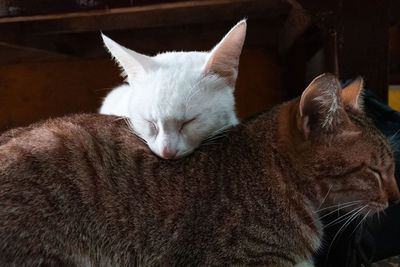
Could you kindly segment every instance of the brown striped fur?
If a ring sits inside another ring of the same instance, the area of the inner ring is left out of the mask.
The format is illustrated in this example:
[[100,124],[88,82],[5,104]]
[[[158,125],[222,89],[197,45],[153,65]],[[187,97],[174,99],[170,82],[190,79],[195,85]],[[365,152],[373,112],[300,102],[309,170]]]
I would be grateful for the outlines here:
[[[158,159],[142,141],[133,135],[124,121],[115,117],[92,114],[53,119],[28,127],[9,131],[0,137],[0,266],[237,266],[250,265],[277,266],[310,265],[311,253],[319,247],[322,233],[317,210],[326,207],[354,200],[363,200],[359,205],[369,205],[362,213],[374,212],[387,206],[388,201],[398,201],[399,194],[393,175],[393,156],[387,141],[361,112],[342,98],[336,78],[325,74],[313,81],[300,99],[295,99],[234,128],[225,136],[212,145],[204,145],[188,157],[172,161]],[[337,97],[338,109],[333,111],[326,107],[334,101],[328,97]],[[325,94],[326,99],[312,100],[310,93],[314,98]],[[330,116],[330,124],[324,124],[326,116]]]

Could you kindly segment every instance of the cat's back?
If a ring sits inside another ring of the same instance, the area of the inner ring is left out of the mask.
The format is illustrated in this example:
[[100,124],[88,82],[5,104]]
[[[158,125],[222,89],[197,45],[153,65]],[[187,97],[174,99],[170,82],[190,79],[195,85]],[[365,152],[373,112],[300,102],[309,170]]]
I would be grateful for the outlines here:
[[120,117],[112,116],[108,116],[100,114],[78,114],[74,115],[62,117],[41,121],[25,127],[13,128],[0,134],[0,149],[5,149],[1,146],[15,144],[31,143],[33,146],[37,140],[47,141],[42,144],[52,144],[52,140],[55,140],[48,135],[50,135],[54,137],[79,140],[79,138],[87,138],[87,140],[98,139],[96,140],[112,141],[112,139],[125,138],[130,138],[130,142],[135,144],[138,148],[142,147],[141,142],[130,130],[126,120]]
[[[35,171],[35,168],[31,168],[30,164],[35,163],[43,168],[47,168],[50,170],[53,164],[55,168],[63,162],[69,165],[100,161],[106,164],[107,157],[111,157],[110,153],[115,153],[119,146],[124,147],[129,143],[129,150],[134,154],[141,150],[147,153],[148,147],[143,143],[132,133],[124,120],[118,117],[95,114],[83,114],[53,119],[37,123],[27,127],[22,127],[10,130],[4,133],[0,137],[0,170],[5,169],[9,170],[8,162],[15,165],[16,171],[22,172],[26,164],[26,170]],[[75,157],[82,157],[82,160],[73,160]]]
[[[69,266],[82,265],[77,263],[77,258],[90,262],[95,266],[108,266],[107,260],[115,259],[122,266],[132,266],[128,263],[140,262],[145,266],[168,262],[176,266],[221,264],[226,263],[243,265],[257,259],[248,259],[245,253],[259,250],[251,240],[262,243],[268,251],[261,256],[267,259],[272,252],[280,257],[281,253],[269,240],[286,236],[284,240],[289,240],[297,213],[290,210],[288,200],[281,196],[283,189],[292,196],[293,191],[279,183],[280,173],[275,166],[271,146],[265,139],[269,139],[271,134],[249,135],[260,127],[271,128],[274,120],[270,118],[253,121],[250,126],[237,126],[225,137],[212,146],[203,147],[191,155],[176,161],[161,160],[151,153],[147,146],[132,134],[125,122],[115,117],[92,114],[68,117],[46,121],[35,127],[20,129],[17,137],[8,140],[0,146],[0,263],[18,263],[33,266],[42,260],[52,266],[65,264]],[[277,231],[271,232],[260,229],[264,225],[280,225],[281,232]],[[12,254],[16,251],[27,256],[21,259]],[[261,144],[264,148],[262,154],[256,152]],[[53,253],[59,257],[53,261],[50,257]],[[42,249],[52,248],[43,255]],[[30,258],[30,248],[36,253]],[[246,155],[238,158],[227,155]],[[232,240],[225,233],[232,233]],[[301,232],[301,227],[296,227],[296,231]],[[268,162],[268,168],[262,167]]]

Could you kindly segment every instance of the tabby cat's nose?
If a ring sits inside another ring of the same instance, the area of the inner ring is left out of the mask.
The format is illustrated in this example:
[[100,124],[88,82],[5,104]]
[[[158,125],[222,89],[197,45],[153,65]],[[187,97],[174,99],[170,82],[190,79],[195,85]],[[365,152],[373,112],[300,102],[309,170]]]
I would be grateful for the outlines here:
[[388,198],[389,202],[391,205],[400,203],[400,192],[394,176],[393,176],[387,184],[386,190],[388,195]]
[[391,205],[395,205],[400,203],[400,200],[398,196],[395,198],[389,198],[389,204]]
[[396,205],[400,203],[400,200],[398,199],[394,201],[390,201],[392,202],[389,204],[393,205]]

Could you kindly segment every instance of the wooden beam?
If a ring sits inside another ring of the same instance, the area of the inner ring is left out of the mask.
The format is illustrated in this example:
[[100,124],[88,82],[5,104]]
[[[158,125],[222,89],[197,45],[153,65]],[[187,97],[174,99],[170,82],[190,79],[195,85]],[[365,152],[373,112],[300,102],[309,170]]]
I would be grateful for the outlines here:
[[[176,50],[208,50],[239,20],[245,17],[249,17],[249,23],[253,23],[248,32],[247,44],[268,47],[274,47],[282,25],[290,9],[289,5],[278,0],[206,0],[202,1],[183,1],[171,3],[110,9],[106,9],[59,14],[47,14],[35,16],[13,17],[6,17],[0,18],[0,41],[22,48],[47,51],[53,54],[84,58],[104,57],[105,53],[99,35],[100,30],[102,30],[120,42],[143,53],[153,54],[161,51]],[[12,57],[6,57],[0,61],[9,63]]]
[[[192,50],[202,51],[209,50],[221,40],[221,39],[237,21],[225,21],[215,23],[180,25],[158,28],[131,29],[116,31],[107,31],[105,33],[118,42],[125,46],[144,54],[153,55],[160,52],[169,51],[194,51]],[[7,44],[20,47],[31,48],[50,52],[56,54],[80,58],[102,58],[109,56],[104,48],[99,32],[87,32],[83,33],[74,33],[51,35],[29,35],[24,38],[11,41]],[[270,20],[259,20],[249,19],[248,23],[252,26],[248,28],[245,47],[261,47],[273,50],[277,49],[279,35],[284,18]],[[0,63],[5,61],[9,64],[13,57],[8,57],[4,59],[0,57]]]
[[161,27],[177,25],[182,25],[232,20],[238,20],[245,17],[256,18],[278,17],[287,13],[289,9],[289,5],[279,0],[206,0],[202,1],[188,1],[164,4],[158,4],[146,6],[132,7],[69,13],[63,14],[52,14],[36,16],[14,17],[8,17],[0,18],[0,39],[9,38],[20,35],[47,34],[96,31],[103,30],[105,31],[140,28]]
[[11,17],[32,16],[36,16],[46,14],[53,14],[68,13],[80,11],[101,10],[113,8],[119,8],[137,6],[150,5],[168,2],[170,3],[174,2],[185,1],[183,0],[118,0],[73,0],[75,1],[67,0],[37,0],[33,1],[9,0],[4,1],[0,1],[0,17]]

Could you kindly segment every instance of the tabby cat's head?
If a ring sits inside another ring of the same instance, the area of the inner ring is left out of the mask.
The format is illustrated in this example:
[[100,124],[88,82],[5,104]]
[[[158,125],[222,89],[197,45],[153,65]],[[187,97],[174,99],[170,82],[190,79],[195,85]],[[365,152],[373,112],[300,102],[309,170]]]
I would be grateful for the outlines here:
[[400,197],[394,174],[394,159],[392,149],[385,137],[364,114],[360,106],[362,100],[360,96],[363,86],[363,80],[359,78],[342,90],[339,82],[332,74],[324,74],[314,79],[303,93],[297,108],[294,122],[297,133],[297,139],[294,150],[297,155],[297,161],[301,161],[302,172],[313,179],[312,183],[316,184],[316,192],[320,200],[319,207],[341,207],[346,211],[356,210],[360,214],[378,211],[387,207],[389,203],[397,203]]

